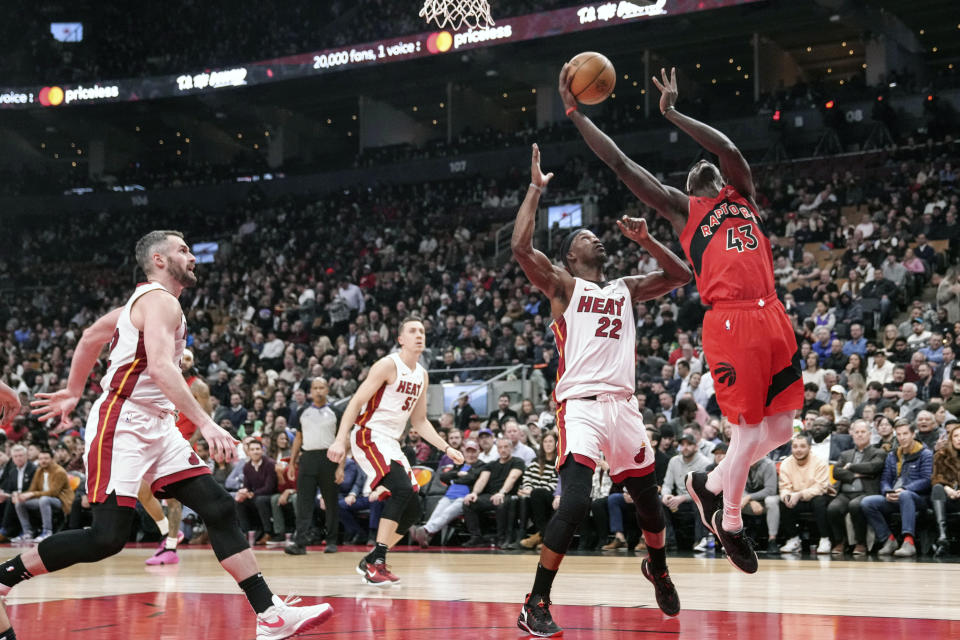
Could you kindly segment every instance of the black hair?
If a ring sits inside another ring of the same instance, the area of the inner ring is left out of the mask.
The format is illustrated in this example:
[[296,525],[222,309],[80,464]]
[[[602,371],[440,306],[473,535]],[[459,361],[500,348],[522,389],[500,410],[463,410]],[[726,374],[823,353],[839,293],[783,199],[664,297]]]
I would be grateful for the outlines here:
[[570,265],[567,258],[567,255],[573,242],[581,232],[587,231],[586,227],[580,227],[569,232],[562,242],[560,248],[560,258],[565,267],[570,271]]

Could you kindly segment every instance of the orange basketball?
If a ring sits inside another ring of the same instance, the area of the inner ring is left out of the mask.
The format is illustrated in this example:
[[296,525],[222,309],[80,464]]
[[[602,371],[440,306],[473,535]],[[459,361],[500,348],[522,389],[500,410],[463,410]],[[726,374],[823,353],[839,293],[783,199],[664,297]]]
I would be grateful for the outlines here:
[[570,87],[573,94],[580,103],[591,105],[604,101],[614,90],[616,81],[616,72],[611,62],[602,54],[595,52],[584,52],[577,55],[570,60],[572,78],[570,82]]

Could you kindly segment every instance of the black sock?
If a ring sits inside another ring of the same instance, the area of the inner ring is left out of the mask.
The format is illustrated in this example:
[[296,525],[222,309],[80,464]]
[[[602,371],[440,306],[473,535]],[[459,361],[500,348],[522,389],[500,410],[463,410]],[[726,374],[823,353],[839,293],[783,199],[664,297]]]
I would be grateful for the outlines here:
[[652,571],[659,574],[664,573],[667,569],[665,548],[655,548],[647,545],[649,564]]
[[0,583],[12,587],[19,583],[34,576],[25,568],[20,555],[19,555],[0,564]]
[[379,560],[385,562],[386,554],[388,549],[387,545],[379,542],[377,542],[374,548],[364,559],[369,563],[374,563]]
[[12,627],[0,634],[0,640],[16,640],[16,635]]
[[541,597],[548,602],[553,582],[559,570],[551,570],[544,567],[538,562],[534,583],[529,600],[532,601],[537,597]]
[[261,573],[257,573],[239,583],[239,587],[243,590],[252,607],[257,614],[261,614],[273,605],[273,594],[266,583]]

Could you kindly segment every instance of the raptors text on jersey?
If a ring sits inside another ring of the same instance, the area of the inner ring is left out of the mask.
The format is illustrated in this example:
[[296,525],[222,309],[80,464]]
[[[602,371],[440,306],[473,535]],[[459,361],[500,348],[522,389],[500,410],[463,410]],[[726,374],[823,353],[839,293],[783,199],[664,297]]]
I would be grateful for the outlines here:
[[689,200],[689,217],[679,239],[693,267],[699,293],[704,304],[711,305],[719,301],[763,299],[775,291],[771,246],[758,215],[749,201],[731,186],[727,184],[714,199],[691,196]]

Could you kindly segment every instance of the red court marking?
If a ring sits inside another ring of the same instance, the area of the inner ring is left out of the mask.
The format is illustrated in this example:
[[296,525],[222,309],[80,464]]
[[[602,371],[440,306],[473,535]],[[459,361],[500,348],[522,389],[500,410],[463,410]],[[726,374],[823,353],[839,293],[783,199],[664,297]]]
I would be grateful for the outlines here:
[[[880,638],[960,638],[960,621],[699,611],[684,611],[675,619],[666,618],[657,610],[645,608],[558,606],[551,608],[558,623],[565,627],[564,638],[580,640],[675,640],[690,638],[709,640],[728,638],[739,640],[876,640]],[[131,595],[8,606],[8,611],[20,640],[81,638],[103,640],[156,639],[251,640],[255,634],[255,619],[243,595],[165,593],[148,593]],[[390,591],[358,585],[358,593],[373,593],[372,598],[304,598],[304,605],[327,601],[335,608],[335,616],[322,626],[296,637],[305,638],[374,638],[385,640],[434,640],[438,638],[504,639],[511,640],[527,637],[514,626],[520,605],[450,601],[397,600],[383,599]]]

